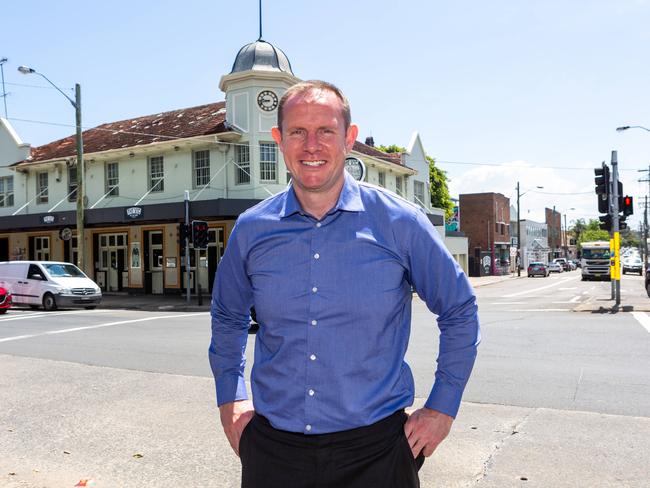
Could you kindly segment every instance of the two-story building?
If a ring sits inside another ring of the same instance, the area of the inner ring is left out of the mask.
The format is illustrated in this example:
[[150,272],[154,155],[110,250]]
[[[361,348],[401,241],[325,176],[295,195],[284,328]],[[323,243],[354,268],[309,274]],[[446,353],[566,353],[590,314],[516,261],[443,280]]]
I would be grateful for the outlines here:
[[[33,149],[21,141],[5,119],[0,124],[0,261],[25,259],[77,261],[80,245],[84,248],[85,270],[105,291],[125,291],[156,294],[180,292],[185,289],[184,247],[180,237],[180,225],[185,219],[185,194],[189,196],[189,218],[209,222],[209,244],[207,250],[190,250],[190,286],[210,290],[216,269],[226,246],[228,236],[238,215],[261,200],[284,189],[291,178],[269,131],[276,124],[278,100],[287,89],[298,81],[285,54],[262,39],[242,47],[237,56],[230,72],[222,77],[219,86],[225,94],[225,101],[103,124],[83,132],[84,152],[83,185],[85,189],[84,236],[78,236],[76,230],[76,190],[78,171],[74,135]],[[397,158],[357,141],[351,154],[363,160],[367,168],[366,181],[388,188],[424,208],[444,236],[444,216],[430,207],[428,165],[420,138],[415,133],[405,153]]]

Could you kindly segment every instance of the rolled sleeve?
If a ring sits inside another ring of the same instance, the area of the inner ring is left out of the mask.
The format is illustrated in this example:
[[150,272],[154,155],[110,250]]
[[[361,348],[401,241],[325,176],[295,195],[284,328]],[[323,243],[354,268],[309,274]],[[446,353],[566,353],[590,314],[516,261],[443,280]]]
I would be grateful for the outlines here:
[[250,322],[250,310],[253,301],[250,281],[246,272],[245,253],[242,252],[242,239],[237,224],[231,235],[224,255],[219,264],[214,282],[211,309],[212,336],[208,354],[215,381],[217,404],[220,405],[238,400],[248,399],[244,377],[245,361],[245,352]]

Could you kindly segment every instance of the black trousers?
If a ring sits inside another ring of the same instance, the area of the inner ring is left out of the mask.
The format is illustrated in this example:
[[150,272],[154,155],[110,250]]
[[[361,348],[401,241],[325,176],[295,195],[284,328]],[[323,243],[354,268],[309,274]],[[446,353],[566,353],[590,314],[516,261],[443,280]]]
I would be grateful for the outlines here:
[[389,417],[369,426],[331,434],[309,435],[278,430],[272,427],[266,418],[256,414],[246,427],[240,441],[240,453],[242,465],[242,488],[420,488],[418,472],[424,461],[423,454],[414,460],[403,429],[407,416],[403,411],[399,411]]

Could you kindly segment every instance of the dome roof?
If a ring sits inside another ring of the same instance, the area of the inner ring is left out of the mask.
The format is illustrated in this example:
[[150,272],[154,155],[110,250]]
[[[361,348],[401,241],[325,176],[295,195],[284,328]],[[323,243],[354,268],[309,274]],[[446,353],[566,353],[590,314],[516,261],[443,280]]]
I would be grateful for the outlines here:
[[286,72],[293,75],[290,63],[286,55],[282,50],[263,40],[259,39],[242,47],[239,51],[233,64],[231,73],[240,72],[249,70]]

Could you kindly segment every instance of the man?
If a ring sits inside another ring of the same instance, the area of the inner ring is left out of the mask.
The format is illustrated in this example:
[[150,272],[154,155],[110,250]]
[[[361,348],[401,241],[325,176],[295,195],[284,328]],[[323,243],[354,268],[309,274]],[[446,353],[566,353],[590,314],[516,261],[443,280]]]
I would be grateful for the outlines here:
[[[215,380],[221,421],[228,440],[242,462],[243,488],[306,487],[367,488],[420,486],[417,473],[423,461],[448,434],[475,359],[479,335],[476,301],[467,279],[443,245],[434,227],[419,208],[383,189],[355,181],[344,169],[344,159],[355,143],[359,128],[350,123],[349,103],[337,88],[325,82],[311,81],[292,86],[279,101],[278,126],[271,130],[293,179],[289,188],[240,215],[215,278],[212,309],[212,339],[209,354]],[[409,343],[412,287],[438,316],[441,338],[435,384],[425,406],[407,417],[403,410],[414,402],[413,376],[403,357]],[[251,381],[254,403],[248,402],[244,379],[245,351],[250,307],[254,305],[259,323]]]

